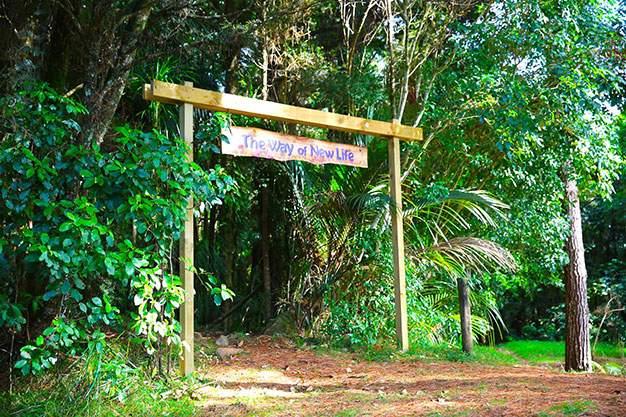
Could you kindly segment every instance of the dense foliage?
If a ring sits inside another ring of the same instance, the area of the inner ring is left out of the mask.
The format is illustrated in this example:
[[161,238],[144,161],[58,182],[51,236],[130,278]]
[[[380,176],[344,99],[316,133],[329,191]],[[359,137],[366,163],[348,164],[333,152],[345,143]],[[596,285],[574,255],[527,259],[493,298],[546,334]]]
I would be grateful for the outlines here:
[[[183,296],[178,276],[172,272],[176,245],[186,210],[184,200],[193,194],[209,207],[221,201],[231,182],[220,169],[207,172],[185,160],[185,145],[174,137],[169,138],[156,132],[145,133],[125,127],[117,129],[116,150],[105,153],[95,144],[90,150],[76,143],[76,137],[81,130],[76,118],[85,112],[84,106],[60,95],[45,85],[33,85],[15,95],[4,98],[1,104],[6,128],[0,159],[0,180],[3,196],[1,207],[3,234],[1,241],[3,300],[2,324],[19,332],[26,325],[37,335],[33,342],[23,347],[20,360],[14,365],[25,373],[43,371],[55,363],[59,353],[75,355],[87,347],[102,351],[107,331],[121,331],[124,318],[120,314],[122,310],[132,316],[131,326],[149,353],[164,344],[173,346],[176,353],[180,348],[179,325],[174,316]],[[137,311],[129,310],[129,300],[133,301]]]
[[[50,369],[59,359],[106,351],[108,339],[127,334],[151,356],[151,366],[161,371],[181,349],[176,309],[183,298],[178,275],[178,244],[188,196],[195,201],[196,327],[201,330],[262,331],[278,316],[298,336],[322,336],[341,344],[390,346],[394,344],[393,289],[387,155],[386,140],[195,109],[194,163],[187,161],[185,145],[180,141],[175,107],[142,100],[143,83],[155,79],[179,83],[189,79],[198,87],[380,120],[396,119],[424,129],[424,142],[402,144],[402,158],[409,325],[413,345],[457,344],[460,336],[457,282],[468,282],[474,338],[483,342],[510,337],[562,339],[565,320],[563,281],[569,225],[564,183],[574,181],[580,192],[589,274],[593,335],[609,341],[625,341],[624,214],[623,128],[625,5],[616,1],[524,0],[442,2],[424,1],[229,1],[27,1],[0,18],[1,73],[0,138],[0,323],[2,360],[26,374]],[[369,169],[229,157],[219,153],[220,128],[230,125],[249,126],[369,147]]]

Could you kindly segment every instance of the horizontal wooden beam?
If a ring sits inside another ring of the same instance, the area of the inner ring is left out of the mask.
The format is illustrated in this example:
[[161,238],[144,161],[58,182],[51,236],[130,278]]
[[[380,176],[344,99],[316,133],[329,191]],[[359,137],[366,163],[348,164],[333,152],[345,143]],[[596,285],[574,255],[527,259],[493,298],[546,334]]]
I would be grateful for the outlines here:
[[229,94],[217,92],[155,80],[144,88],[144,99],[173,104],[189,103],[198,108],[281,121],[360,134],[383,137],[395,137],[401,140],[408,141],[422,140],[422,130],[417,128],[317,110],[294,106]]
[[162,102],[162,103],[173,104],[181,104],[181,102],[180,101],[165,99],[167,98],[157,98],[152,95],[152,88],[151,84],[144,84],[143,86],[142,95],[144,100]]

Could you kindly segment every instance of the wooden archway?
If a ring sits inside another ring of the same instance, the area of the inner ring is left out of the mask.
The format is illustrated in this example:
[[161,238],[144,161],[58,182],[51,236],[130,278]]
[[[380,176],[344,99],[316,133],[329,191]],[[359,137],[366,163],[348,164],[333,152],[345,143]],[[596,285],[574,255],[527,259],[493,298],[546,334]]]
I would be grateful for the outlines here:
[[[390,196],[396,206],[391,215],[392,231],[396,325],[396,337],[399,349],[405,352],[409,347],[408,338],[402,206],[401,187],[400,142],[422,140],[422,129],[401,125],[397,119],[390,123],[294,106],[195,88],[191,82],[185,82],[184,86],[154,80],[151,84],[145,84],[143,90],[143,99],[178,105],[180,118],[180,135],[189,147],[188,160],[193,162],[193,107],[199,108],[329,129],[352,133],[388,138],[390,186]],[[181,371],[184,376],[194,372],[194,331],[193,218],[193,199],[189,197],[184,230],[180,239],[180,275],[185,295],[184,302],[181,306],[182,341],[186,344],[181,359]]]

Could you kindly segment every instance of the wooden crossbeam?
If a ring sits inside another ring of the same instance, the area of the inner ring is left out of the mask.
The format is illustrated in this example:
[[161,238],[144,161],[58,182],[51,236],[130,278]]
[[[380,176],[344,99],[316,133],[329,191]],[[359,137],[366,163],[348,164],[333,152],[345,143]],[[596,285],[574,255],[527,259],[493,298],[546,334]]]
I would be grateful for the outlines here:
[[413,127],[311,109],[288,105],[202,89],[154,80],[151,84],[146,84],[143,90],[145,99],[173,104],[189,103],[198,108],[243,115],[330,129],[359,134],[383,137],[394,137],[404,141],[411,141],[422,140],[422,129]]

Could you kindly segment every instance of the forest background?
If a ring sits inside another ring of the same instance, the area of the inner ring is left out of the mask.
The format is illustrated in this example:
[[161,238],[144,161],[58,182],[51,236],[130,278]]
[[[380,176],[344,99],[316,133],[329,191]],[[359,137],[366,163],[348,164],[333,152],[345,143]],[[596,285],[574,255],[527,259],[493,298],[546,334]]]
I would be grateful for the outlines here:
[[[584,285],[569,288],[572,311],[583,305],[582,290],[588,291],[591,335],[605,341],[626,342],[626,316],[620,304],[626,293],[626,193],[622,154],[626,138],[623,113],[624,95],[625,4],[613,1],[382,1],[99,1],[3,1],[0,15],[1,77],[0,227],[0,314],[2,361],[26,374],[45,372],[59,361],[82,355],[106,354],[121,333],[150,356],[149,367],[166,374],[181,347],[176,310],[183,298],[178,275],[178,243],[188,196],[195,199],[196,325],[203,330],[261,331],[277,319],[288,331],[303,337],[321,337],[343,346],[372,346],[384,349],[394,345],[392,268],[386,140],[195,109],[194,163],[185,160],[185,145],[179,141],[176,108],[142,100],[142,84],[154,79],[178,83],[191,80],[197,87],[379,120],[395,119],[424,129],[424,142],[402,144],[403,185],[410,341],[413,346],[456,345],[462,331],[457,300],[459,288],[471,297],[473,337],[483,343],[511,338],[562,340],[565,336],[566,281]],[[221,127],[248,126],[369,147],[368,169],[233,157],[219,153]],[[570,326],[584,327],[584,316]]]

